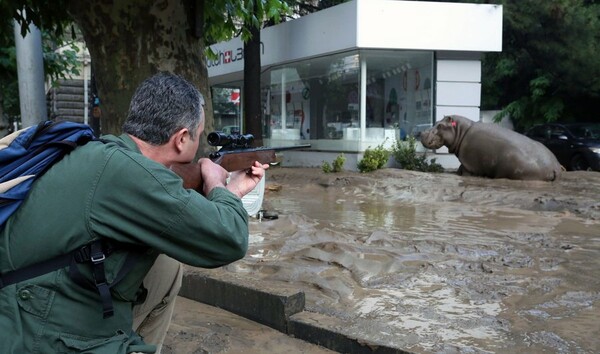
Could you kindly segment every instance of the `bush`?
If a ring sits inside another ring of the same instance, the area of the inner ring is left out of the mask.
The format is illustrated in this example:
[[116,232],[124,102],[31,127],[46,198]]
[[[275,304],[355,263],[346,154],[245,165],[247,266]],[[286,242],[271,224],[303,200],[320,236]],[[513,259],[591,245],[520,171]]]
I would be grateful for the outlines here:
[[331,173],[332,171],[332,167],[330,163],[324,160],[321,166],[323,172],[326,173]]
[[392,148],[392,154],[397,162],[398,162],[403,169],[420,171],[425,172],[443,172],[444,170],[434,157],[430,162],[426,160],[426,155],[416,152],[416,146],[417,142],[414,136],[409,136],[406,141],[396,140],[395,144]]
[[332,163],[333,167],[333,172],[341,172],[343,169],[344,164],[346,160],[346,159],[343,153],[339,155],[338,156]]
[[389,159],[390,153],[387,149],[383,148],[383,143],[374,148],[368,147],[365,151],[362,159],[359,161],[357,166],[359,171],[362,173],[374,171],[374,170],[383,168],[387,163]]
[[343,169],[344,164],[346,159],[343,153],[339,155],[338,155],[334,161],[330,165],[327,161],[323,161],[322,168],[323,172],[326,173],[337,172],[341,172]]

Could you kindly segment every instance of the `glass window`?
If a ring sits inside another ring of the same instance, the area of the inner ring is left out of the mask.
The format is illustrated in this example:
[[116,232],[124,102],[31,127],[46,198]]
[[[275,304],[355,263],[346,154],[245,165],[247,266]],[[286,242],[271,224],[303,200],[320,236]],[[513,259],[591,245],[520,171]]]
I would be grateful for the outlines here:
[[359,129],[359,83],[360,71],[358,52],[352,52],[310,59],[273,68],[265,73],[262,78],[264,103],[264,112],[263,121],[267,138],[274,140],[311,140],[312,147],[336,150],[345,150],[340,140],[355,141],[354,146],[346,147],[354,151],[360,134],[349,135],[347,128]]
[[[433,95],[433,52],[377,50],[360,50],[309,59],[274,67],[264,72],[261,79],[263,103],[263,126],[264,138],[272,140],[272,146],[292,140],[310,140],[313,149],[336,151],[362,151],[369,146],[373,147],[386,141],[389,148],[396,138],[404,139],[409,134],[416,134],[431,126],[433,119],[432,99]],[[366,79],[361,86],[361,77]],[[361,92],[361,87],[366,87],[365,92]]]
[[433,52],[397,51],[365,51],[363,55],[366,61],[367,71],[366,124],[367,136],[373,136],[382,139],[391,134],[381,134],[381,129],[387,130],[392,129],[397,130],[397,137],[403,139],[409,134],[415,135],[432,126],[433,70]]
[[231,85],[229,86],[213,86],[211,89],[215,130],[221,131],[227,134],[231,134],[233,130],[241,131],[241,85],[237,86]]

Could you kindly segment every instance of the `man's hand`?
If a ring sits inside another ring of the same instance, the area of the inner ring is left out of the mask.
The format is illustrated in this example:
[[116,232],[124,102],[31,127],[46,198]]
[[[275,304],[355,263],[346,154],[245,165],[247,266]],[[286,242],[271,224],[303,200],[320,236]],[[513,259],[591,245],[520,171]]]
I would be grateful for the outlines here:
[[[219,165],[206,158],[201,158],[197,163],[177,164],[170,165],[170,168],[182,178],[184,182],[184,188],[191,188],[207,196],[211,190],[217,187],[225,187],[237,196],[241,198],[254,189],[259,182],[261,178],[264,178],[265,171],[270,166],[267,164],[262,164],[257,161],[248,169],[241,171],[237,171],[230,173]],[[228,176],[230,179],[228,184],[227,181]]]
[[232,172],[230,178],[229,182],[226,187],[229,190],[236,195],[241,198],[248,193],[253,190],[260,181],[265,176],[265,170],[269,168],[269,164],[262,164],[256,160],[253,165],[249,169],[245,170]]
[[229,174],[224,168],[207,158],[200,158],[197,164],[201,167],[200,168],[202,179],[202,195],[208,196],[211,190],[217,187],[225,187],[227,182],[226,182]]

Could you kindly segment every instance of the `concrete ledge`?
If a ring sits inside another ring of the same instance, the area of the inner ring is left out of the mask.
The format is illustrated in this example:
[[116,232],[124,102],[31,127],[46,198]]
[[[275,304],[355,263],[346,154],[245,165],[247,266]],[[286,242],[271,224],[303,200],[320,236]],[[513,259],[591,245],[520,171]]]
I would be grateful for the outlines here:
[[288,334],[305,341],[322,346],[340,353],[359,354],[369,354],[373,353],[382,354],[410,354],[410,352],[357,338],[347,331],[348,324],[337,318],[332,317],[316,313],[305,312],[301,312],[290,317],[288,328]]
[[220,273],[218,278],[211,276],[207,273],[191,271],[185,273],[179,295],[190,299],[221,308],[288,334],[287,324],[290,316],[304,310],[305,296],[303,292],[286,289],[269,289],[265,291],[249,285],[247,280],[239,278],[231,274]]
[[347,323],[340,319],[321,314],[304,311],[305,305],[305,294],[294,289],[279,285],[274,287],[270,286],[266,282],[249,280],[240,275],[218,270],[214,271],[194,268],[185,270],[180,296],[226,310],[272,328],[296,338],[339,352],[346,353],[409,354],[410,352],[380,344],[372,341],[361,338],[360,334],[352,333]]

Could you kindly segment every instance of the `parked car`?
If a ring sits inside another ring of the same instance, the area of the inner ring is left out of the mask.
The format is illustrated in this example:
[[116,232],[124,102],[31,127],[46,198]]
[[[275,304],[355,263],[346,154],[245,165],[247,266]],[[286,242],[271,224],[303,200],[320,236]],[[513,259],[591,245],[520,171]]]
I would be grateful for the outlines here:
[[535,126],[528,130],[525,135],[543,144],[554,153],[560,163],[568,170],[591,170],[600,171],[600,123],[549,123]]

